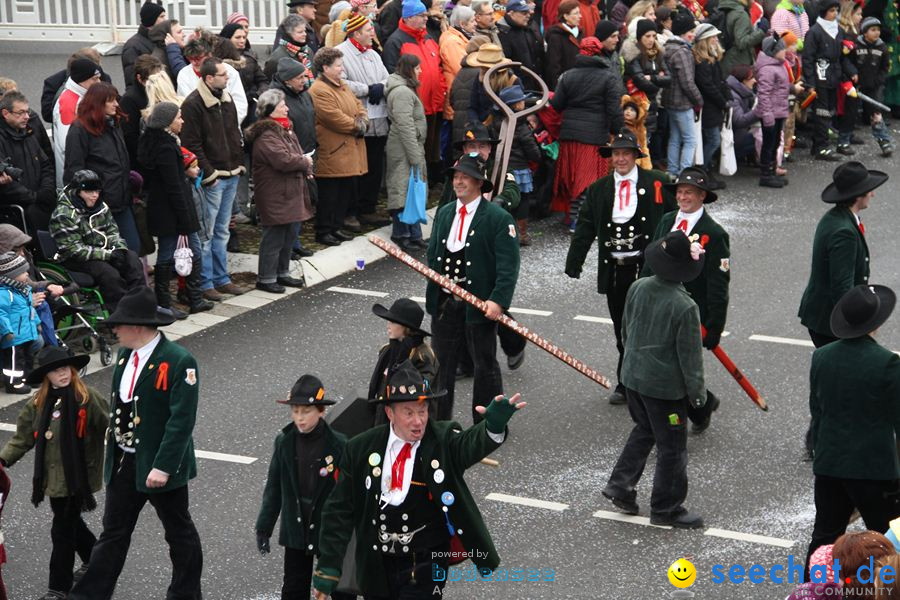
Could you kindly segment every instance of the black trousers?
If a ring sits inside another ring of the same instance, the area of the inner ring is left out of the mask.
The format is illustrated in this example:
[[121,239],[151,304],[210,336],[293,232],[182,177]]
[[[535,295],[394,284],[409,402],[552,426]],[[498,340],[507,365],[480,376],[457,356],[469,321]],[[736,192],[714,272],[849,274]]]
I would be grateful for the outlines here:
[[651,514],[655,516],[674,516],[684,511],[683,503],[687,495],[687,429],[685,420],[687,403],[685,399],[675,401],[650,397],[626,388],[629,412],[635,424],[613,470],[605,490],[612,496],[629,501],[635,501],[637,484],[641,477],[651,450],[656,446],[657,454],[651,500]]
[[620,265],[614,264],[611,269],[611,281],[606,295],[607,305],[613,324],[618,358],[616,371],[617,381],[615,391],[624,393],[624,387],[619,380],[621,372],[624,353],[624,347],[622,339],[622,321],[627,293],[631,286],[639,277],[643,264],[642,256],[638,264],[628,265]]
[[368,172],[359,178],[359,196],[356,215],[370,215],[375,212],[383,180],[386,140],[387,136],[368,136],[364,138],[366,147]]
[[[314,555],[308,555],[305,550],[285,547],[284,564],[284,574],[281,595],[281,600],[309,600],[312,588],[312,576],[314,560]],[[329,596],[333,600],[352,600],[355,596],[335,591]]]
[[52,551],[51,551],[48,589],[65,594],[71,589],[73,581],[73,571],[76,553],[84,565],[89,563],[96,538],[83,520],[80,510],[71,502],[69,497],[49,498],[53,517],[51,528]]
[[[432,549],[407,556],[397,556],[383,555],[384,570],[388,581],[389,596],[382,596],[364,595],[365,600],[431,600],[441,598],[446,581],[446,574],[448,563],[446,555],[440,558],[432,558]],[[446,552],[450,547],[435,549],[435,552]]]
[[900,483],[896,480],[873,480],[836,478],[822,475],[815,475],[814,494],[816,513],[812,536],[806,559],[807,571],[811,554],[820,546],[834,543],[846,531],[849,519],[854,509],[858,510],[865,523],[867,529],[885,533],[889,527],[889,522],[900,515]]
[[110,312],[114,309],[117,303],[128,290],[145,284],[143,267],[136,253],[127,249],[125,261],[117,266],[113,266],[110,262],[99,260],[91,260],[85,261],[69,260],[65,261],[64,266],[71,270],[88,274],[94,279]]
[[317,178],[318,188],[318,202],[316,208],[316,235],[323,235],[335,232],[342,228],[345,217],[349,214],[348,209],[357,204],[359,177],[341,177],[337,178]]
[[433,349],[439,363],[438,382],[447,392],[447,396],[441,400],[437,420],[452,420],[457,360],[463,348],[467,347],[473,363],[474,376],[472,404],[473,423],[481,422],[482,417],[474,410],[477,405],[486,406],[496,396],[502,394],[502,375],[496,358],[497,336],[497,323],[492,321],[481,323],[466,323],[466,303],[447,294],[441,293],[444,297],[439,299],[437,315],[432,318]]
[[[103,531],[94,546],[88,570],[69,595],[68,600],[109,600],[112,596],[119,576],[126,560],[132,534],[144,505],[148,502],[153,506],[163,526],[173,568],[171,581],[165,596],[166,600],[197,600],[201,598],[202,551],[200,539],[189,512],[188,486],[184,486],[165,492],[146,494],[135,489],[135,455],[116,452],[116,471],[106,490],[106,500],[103,518]],[[148,597],[156,592],[147,591]]]
[[762,143],[760,153],[760,165],[765,169],[774,169],[777,163],[777,151],[780,144],[780,135],[784,125],[785,119],[775,119],[774,125],[770,127],[762,126]]
[[813,127],[813,135],[812,152],[815,153],[831,145],[828,134],[836,108],[836,89],[816,88],[817,95],[811,106],[812,109],[809,114],[811,118]]

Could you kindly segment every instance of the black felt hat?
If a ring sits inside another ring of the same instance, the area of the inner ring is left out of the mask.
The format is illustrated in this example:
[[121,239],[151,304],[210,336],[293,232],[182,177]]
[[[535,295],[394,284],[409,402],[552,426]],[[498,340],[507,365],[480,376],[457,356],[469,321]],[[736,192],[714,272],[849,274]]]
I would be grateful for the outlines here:
[[833,173],[833,182],[824,189],[820,198],[827,203],[836,203],[844,201],[850,201],[875,189],[887,181],[889,177],[887,173],[880,171],[867,169],[860,161],[849,161],[838,166]]
[[464,130],[463,139],[455,143],[456,149],[461,149],[466,142],[486,142],[495,145],[499,143],[499,140],[492,137],[484,124],[478,121],[466,123]]
[[606,145],[597,147],[599,154],[604,158],[610,158],[614,149],[629,149],[634,151],[637,158],[641,158],[645,157],[638,143],[636,136],[630,130],[622,129],[611,142]]
[[482,181],[481,191],[486,193],[492,191],[493,185],[487,174],[486,165],[478,155],[468,154],[461,157],[457,161],[450,169],[459,172],[476,179]]
[[830,326],[835,336],[839,338],[854,338],[864,336],[877,329],[887,321],[894,309],[896,302],[896,295],[890,288],[880,285],[869,285],[863,284],[855,287],[844,294],[835,306],[830,316]]
[[46,374],[61,367],[70,366],[76,369],[76,371],[81,369],[89,363],[90,359],[90,355],[75,355],[71,350],[56,346],[46,346],[37,354],[35,367],[26,379],[26,383],[31,384],[40,384],[43,380]]
[[372,308],[373,313],[377,316],[392,322],[397,323],[425,336],[430,336],[429,332],[420,327],[424,318],[424,311],[418,303],[408,298],[400,298],[391,305],[390,309],[386,308],[381,303],[376,303]]
[[443,391],[435,393],[412,363],[411,361],[406,360],[388,374],[388,379],[385,388],[374,398],[368,401],[374,404],[389,404],[397,402],[417,401],[422,402],[426,400],[443,397],[447,393]]
[[706,192],[704,200],[704,204],[715,202],[717,199],[717,195],[709,186],[709,181],[708,176],[705,170],[698,166],[693,166],[684,169],[673,183],[667,183],[663,186],[674,193],[679,185],[686,184],[692,185]]
[[334,405],[336,401],[325,398],[325,391],[321,381],[313,375],[305,374],[298,379],[293,386],[287,399],[276,401],[281,404],[312,406],[327,406]]
[[116,310],[101,323],[106,326],[121,325],[138,325],[150,327],[157,327],[166,326],[174,323],[175,319],[172,315],[159,309],[154,292],[148,286],[141,286],[128,291],[119,301]]
[[667,236],[649,244],[645,250],[645,260],[656,276],[669,281],[686,282],[694,280],[702,271],[705,261],[705,255],[701,254],[698,260],[694,260],[690,253],[691,243],[686,235],[680,230],[670,232]]

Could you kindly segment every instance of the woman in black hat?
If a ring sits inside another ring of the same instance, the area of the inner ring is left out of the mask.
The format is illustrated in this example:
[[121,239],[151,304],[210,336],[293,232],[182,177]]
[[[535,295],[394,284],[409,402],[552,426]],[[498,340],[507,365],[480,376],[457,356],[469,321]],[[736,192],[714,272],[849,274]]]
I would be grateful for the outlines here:
[[[368,395],[369,399],[376,398],[378,394],[383,393],[389,372],[406,360],[410,360],[423,378],[428,389],[432,389],[438,370],[438,362],[431,348],[424,338],[431,334],[420,327],[424,318],[424,311],[419,304],[408,298],[400,298],[393,303],[389,310],[380,304],[373,305],[372,310],[375,315],[387,320],[388,343],[380,349],[374,371],[370,380]],[[379,425],[387,422],[385,412],[374,410],[374,405],[370,405],[374,414],[374,425]],[[433,408],[432,414],[436,415],[436,404]]]
[[51,531],[52,547],[48,591],[44,599],[66,598],[74,581],[73,569],[76,552],[83,564],[75,575],[79,575],[85,571],[96,539],[80,515],[97,507],[93,494],[101,490],[105,432],[109,423],[107,402],[102,394],[84,383],[77,373],[90,361],[87,355],[74,355],[62,348],[51,346],[43,349],[37,356],[38,365],[28,377],[27,383],[40,387],[19,413],[15,436],[0,450],[0,463],[7,467],[13,465],[31,449],[35,449],[32,502],[37,507],[49,495],[53,516]]

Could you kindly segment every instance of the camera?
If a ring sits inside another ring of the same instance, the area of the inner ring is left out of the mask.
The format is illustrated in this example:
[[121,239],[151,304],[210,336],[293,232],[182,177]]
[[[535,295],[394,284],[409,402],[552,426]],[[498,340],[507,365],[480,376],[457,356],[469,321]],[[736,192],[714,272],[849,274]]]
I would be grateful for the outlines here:
[[17,180],[21,178],[23,174],[23,170],[13,166],[9,157],[8,157],[0,162],[0,175],[4,174],[9,175],[12,179]]

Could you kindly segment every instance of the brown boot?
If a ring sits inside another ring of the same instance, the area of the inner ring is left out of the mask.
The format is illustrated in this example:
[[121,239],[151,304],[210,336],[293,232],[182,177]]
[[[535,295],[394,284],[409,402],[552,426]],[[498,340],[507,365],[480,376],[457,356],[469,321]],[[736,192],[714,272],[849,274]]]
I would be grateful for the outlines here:
[[530,237],[528,233],[528,219],[518,219],[516,223],[519,233],[519,240],[520,246],[530,246],[532,242]]

